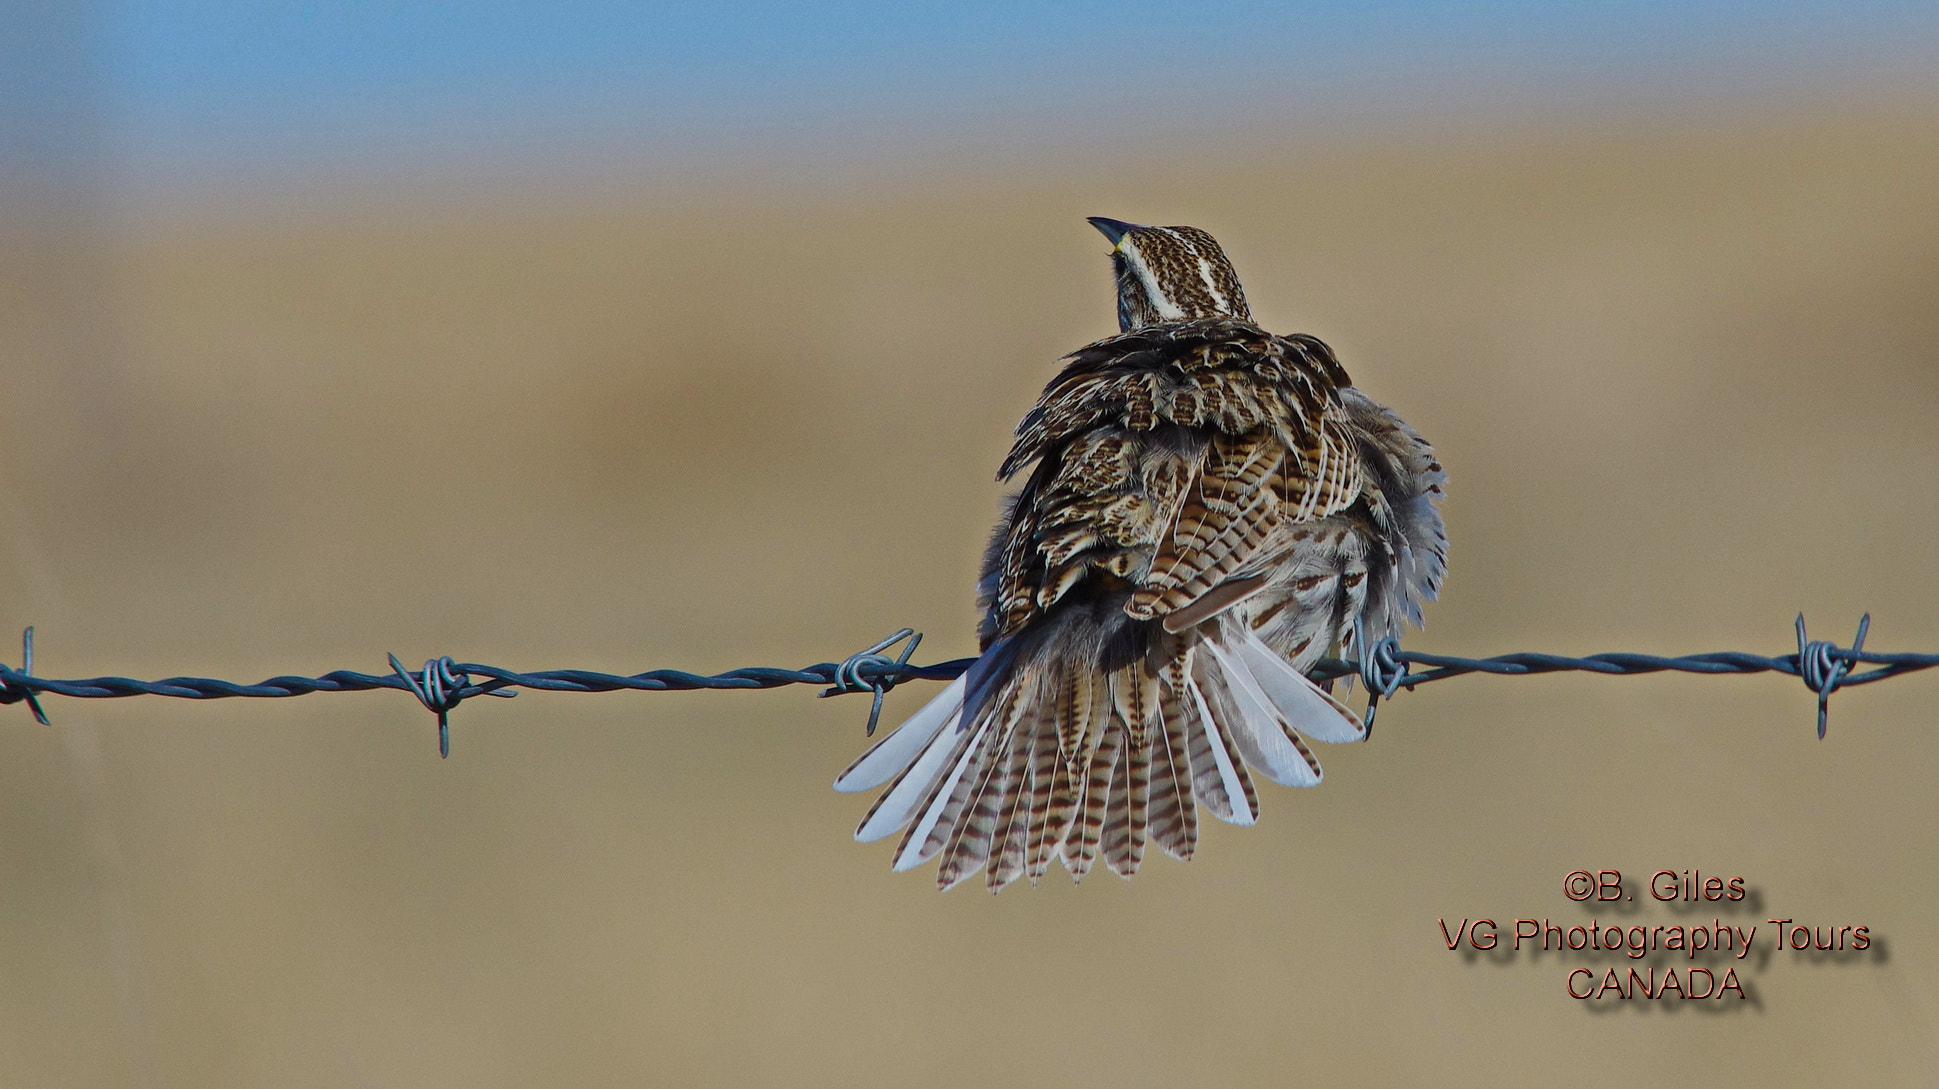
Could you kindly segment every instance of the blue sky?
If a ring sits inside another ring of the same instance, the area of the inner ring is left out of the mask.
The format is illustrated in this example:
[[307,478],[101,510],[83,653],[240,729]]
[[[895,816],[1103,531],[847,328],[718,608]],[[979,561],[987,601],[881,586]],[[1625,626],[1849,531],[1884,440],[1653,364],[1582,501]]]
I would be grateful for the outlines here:
[[573,154],[656,143],[704,157],[710,149],[835,146],[875,133],[948,142],[952,133],[978,132],[986,143],[1025,142],[1079,129],[1187,128],[1269,115],[1284,123],[1462,108],[1540,110],[1842,87],[1886,75],[1917,80],[1939,62],[1939,3],[1896,0],[1562,4],[1495,0],[1287,4],[1095,3],[432,3],[109,0],[76,8],[71,28],[87,46],[82,76],[54,71],[47,82],[84,78],[112,159],[127,172],[192,177],[249,165]]

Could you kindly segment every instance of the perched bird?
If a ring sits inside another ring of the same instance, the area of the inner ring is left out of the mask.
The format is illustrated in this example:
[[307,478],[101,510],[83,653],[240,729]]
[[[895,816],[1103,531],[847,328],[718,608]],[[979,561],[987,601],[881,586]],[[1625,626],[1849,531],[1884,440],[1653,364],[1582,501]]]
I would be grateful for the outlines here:
[[1233,824],[1254,824],[1259,810],[1251,772],[1283,785],[1315,786],[1322,770],[1303,738],[1337,743],[1365,737],[1361,718],[1302,673],[1325,654],[1354,646],[1356,627],[1370,640],[1398,634],[1438,592],[1447,545],[1438,508],[1446,478],[1429,444],[1396,415],[1357,391],[1327,345],[1308,335],[1275,336],[1254,324],[1242,287],[1217,241],[1196,227],[1150,227],[1093,217],[1112,247],[1121,334],[1075,351],[1021,423],[998,480],[1032,469],[994,532],[981,577],[981,654],[969,671],[841,774],[835,789],[858,792],[889,784],[855,832],[865,842],[905,829],[893,863],[901,872],[940,855],[938,885],[945,890],[986,867],[989,888],[1044,875],[1054,856],[1079,880],[1098,858],[1120,876],[1136,872],[1148,841],[1182,861],[1194,853],[1199,808]]

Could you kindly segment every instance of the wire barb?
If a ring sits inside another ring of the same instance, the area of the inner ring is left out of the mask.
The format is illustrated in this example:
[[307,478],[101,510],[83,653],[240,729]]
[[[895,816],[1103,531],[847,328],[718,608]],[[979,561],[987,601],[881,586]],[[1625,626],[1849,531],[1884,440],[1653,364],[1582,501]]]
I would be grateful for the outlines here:
[[35,688],[26,683],[32,677],[34,666],[34,643],[35,627],[27,626],[23,633],[22,668],[16,672],[0,662],[0,705],[24,701],[30,709],[36,721],[43,726],[51,724],[39,702]]
[[1356,617],[1353,644],[1360,649],[1361,657],[1356,664],[1358,675],[1368,690],[1368,701],[1363,717],[1363,740],[1370,739],[1379,702],[1392,696],[1408,679],[1411,666],[1401,655],[1399,638],[1392,636],[1383,637],[1369,646],[1365,641],[1363,623]]
[[[864,650],[849,657],[834,668],[831,687],[819,694],[821,698],[866,690],[874,693],[865,736],[871,737],[876,730],[885,695],[891,688],[909,678],[905,672],[908,661],[921,641],[923,635],[909,628],[904,628]],[[883,652],[896,643],[908,639],[898,658],[890,659]]]
[[1829,698],[1844,682],[1854,663],[1860,660],[1870,621],[1869,612],[1861,617],[1853,645],[1848,652],[1833,642],[1808,640],[1803,614],[1799,613],[1796,620],[1798,651],[1796,662],[1797,672],[1804,684],[1818,694],[1817,735],[1820,741],[1826,736]]
[[421,672],[414,674],[406,670],[395,654],[389,654],[388,659],[396,675],[416,698],[437,716],[440,758],[449,758],[449,712],[455,709],[463,699],[480,694],[509,698],[518,693],[473,684],[468,669],[459,666],[449,655],[428,660]]

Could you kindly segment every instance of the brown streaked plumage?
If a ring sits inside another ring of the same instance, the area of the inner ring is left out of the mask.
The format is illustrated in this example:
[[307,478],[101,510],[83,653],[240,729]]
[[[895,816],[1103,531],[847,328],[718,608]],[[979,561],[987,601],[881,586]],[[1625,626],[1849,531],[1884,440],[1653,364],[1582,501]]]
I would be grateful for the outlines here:
[[855,834],[869,841],[906,827],[894,860],[899,871],[939,856],[938,884],[945,889],[985,868],[990,888],[1044,875],[1054,857],[1078,880],[1098,861],[1126,878],[1139,868],[1147,842],[1182,860],[1195,852],[1199,808],[1231,823],[1253,824],[1259,811],[1253,771],[1283,785],[1316,785],[1322,773],[1304,738],[1341,742],[1365,736],[1358,718],[1300,671],[1352,642],[1357,621],[1371,639],[1398,633],[1439,590],[1447,546],[1437,507],[1446,478],[1427,443],[1401,420],[1356,390],[1328,347],[1311,336],[1274,336],[1253,323],[1242,287],[1218,244],[1204,230],[1091,220],[1113,244],[1121,333],[1074,352],[1023,420],[998,479],[1031,470],[994,534],[979,587],[986,610],[977,664],[836,780],[846,792],[888,785]]

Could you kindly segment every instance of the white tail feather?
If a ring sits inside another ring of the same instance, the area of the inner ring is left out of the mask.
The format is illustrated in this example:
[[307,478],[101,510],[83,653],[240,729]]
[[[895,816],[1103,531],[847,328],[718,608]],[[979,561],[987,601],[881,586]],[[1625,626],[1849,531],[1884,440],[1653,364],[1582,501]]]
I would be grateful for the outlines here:
[[1305,735],[1324,742],[1335,743],[1364,740],[1366,733],[1360,718],[1339,701],[1321,689],[1276,653],[1254,631],[1247,629],[1235,641],[1239,656],[1264,696],[1276,707],[1288,725]]
[[1318,785],[1323,774],[1292,739],[1280,712],[1266,694],[1244,661],[1216,643],[1208,641],[1205,645],[1222,669],[1239,721],[1230,725],[1236,742],[1247,763],[1263,773],[1273,782],[1283,786],[1306,787]]
[[902,777],[881,800],[854,834],[857,841],[868,842],[883,838],[905,825],[943,770],[943,766],[954,749],[961,730],[956,728],[960,718],[959,710],[953,711]]
[[[1186,681],[1187,694],[1194,700],[1201,727],[1207,732],[1209,744],[1223,787],[1231,805],[1231,816],[1225,819],[1234,825],[1248,826],[1256,823],[1257,815],[1251,811],[1243,781],[1233,762],[1218,724],[1201,690],[1195,680]],[[1215,811],[1214,816],[1222,816]]]
[[834,790],[847,793],[866,791],[887,783],[915,760],[920,752],[937,736],[961,707],[965,696],[965,678],[958,677],[938,695],[852,764],[834,783]]
[[1237,756],[1246,767],[1264,770],[1268,768],[1268,760],[1259,743],[1260,728],[1247,719],[1253,717],[1266,717],[1265,727],[1275,731],[1280,730],[1274,713],[1269,712],[1261,716],[1254,701],[1241,702],[1235,693],[1235,685],[1229,682],[1229,674],[1219,655],[1213,652],[1209,644],[1203,644],[1204,648],[1196,653],[1196,671],[1194,678],[1204,696],[1207,706],[1225,727],[1227,736]]

